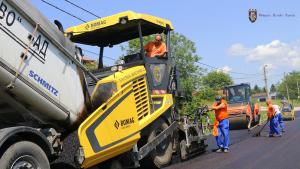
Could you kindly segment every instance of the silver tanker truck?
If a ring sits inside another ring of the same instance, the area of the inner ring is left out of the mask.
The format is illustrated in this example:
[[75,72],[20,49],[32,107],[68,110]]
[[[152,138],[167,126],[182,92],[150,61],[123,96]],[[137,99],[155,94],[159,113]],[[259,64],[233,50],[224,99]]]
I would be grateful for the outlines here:
[[[49,168],[49,164],[47,158],[57,155],[60,151],[62,146],[59,137],[62,132],[65,132],[80,123],[87,114],[88,110],[88,92],[85,78],[85,74],[88,73],[92,79],[97,80],[94,76],[85,69],[80,62],[80,58],[73,43],[69,39],[64,36],[62,29],[49,22],[28,0],[0,0],[0,128],[0,165],[0,169],[24,169],[39,168],[44,169]],[[44,166],[34,166],[41,163]]]

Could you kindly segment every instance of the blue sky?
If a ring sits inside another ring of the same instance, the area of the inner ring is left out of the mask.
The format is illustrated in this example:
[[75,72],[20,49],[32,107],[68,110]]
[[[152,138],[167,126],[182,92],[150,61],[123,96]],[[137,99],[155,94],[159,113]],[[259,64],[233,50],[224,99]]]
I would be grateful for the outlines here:
[[[146,13],[168,19],[173,23],[176,32],[183,34],[196,43],[197,51],[202,58],[202,62],[220,68],[234,72],[240,72],[252,74],[262,73],[261,65],[269,64],[268,76],[270,84],[278,82],[283,76],[283,72],[289,72],[293,70],[299,70],[300,66],[300,1],[295,0],[275,1],[248,0],[244,1],[229,0],[225,1],[215,0],[194,0],[176,1],[166,0],[162,1],[154,0],[132,0],[128,1],[124,0],[120,1],[96,0],[71,0],[76,3],[100,16],[106,16],[128,10],[132,10],[141,13]],[[43,3],[39,0],[32,0],[33,4],[37,7],[52,21],[56,19],[60,20],[63,24],[65,28],[76,25],[81,23],[81,22]],[[62,0],[47,0],[50,2],[88,21],[96,18],[74,7]],[[256,84],[263,86],[262,75],[245,75],[230,73],[236,83],[249,82],[253,85]],[[255,8],[259,14],[270,15],[269,17],[258,16],[256,23],[251,23],[248,18],[248,9]],[[117,58],[121,55],[120,49],[107,51],[106,55]],[[88,48],[97,53],[97,48]],[[113,61],[106,60],[107,65]],[[272,14],[281,15],[276,17]]]

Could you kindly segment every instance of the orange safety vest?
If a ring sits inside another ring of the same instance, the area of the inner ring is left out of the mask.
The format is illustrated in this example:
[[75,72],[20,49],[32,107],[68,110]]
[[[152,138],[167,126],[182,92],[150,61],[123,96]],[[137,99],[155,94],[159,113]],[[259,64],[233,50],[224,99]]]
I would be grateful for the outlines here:
[[162,56],[166,53],[166,44],[162,42],[161,41],[160,45],[156,46],[155,43],[156,42],[149,42],[148,44],[144,46],[145,51],[147,52],[147,56],[149,57]]
[[216,136],[214,137],[218,136],[218,131],[219,121],[215,120],[213,127],[213,136]]
[[[217,110],[215,110],[215,115],[216,119],[214,123],[213,130],[213,136],[218,136],[218,128],[220,121],[221,121],[228,118],[229,116],[228,112],[227,111],[227,104],[226,100],[222,99],[221,101],[221,105],[223,102],[225,105],[225,107]],[[218,103],[215,103],[214,102],[213,107],[218,105],[216,104]]]
[[254,113],[257,114],[259,113],[259,105],[256,103],[254,106]]
[[[221,121],[224,119],[227,119],[229,116],[227,110],[227,104],[226,100],[222,99],[221,101],[221,105],[222,103],[225,104],[225,107],[220,109],[215,110],[215,114],[216,120],[220,122]],[[217,103],[214,103],[213,106],[218,106]]]
[[268,110],[267,114],[268,118],[272,118],[274,116],[275,112],[274,108],[272,104],[270,104],[269,103],[268,108],[267,112]]

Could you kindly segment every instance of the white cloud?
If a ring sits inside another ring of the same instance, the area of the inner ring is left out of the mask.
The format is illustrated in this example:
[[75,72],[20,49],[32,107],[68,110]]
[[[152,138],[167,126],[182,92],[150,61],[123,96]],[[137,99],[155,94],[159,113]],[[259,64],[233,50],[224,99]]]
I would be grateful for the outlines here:
[[297,41],[293,43],[284,43],[279,40],[273,40],[272,42],[265,44],[255,46],[257,47],[252,48],[248,48],[241,44],[240,43],[234,44],[228,49],[228,53],[233,56],[241,56],[245,57],[248,62],[262,62],[263,64],[270,63],[273,67],[284,66],[290,66],[294,68],[300,68],[300,41]]
[[243,44],[237,43],[235,44],[233,44],[228,50],[229,54],[233,56],[235,56],[248,55],[250,51],[249,49],[245,48]]
[[227,74],[233,69],[228,66],[223,66],[225,67],[220,68],[216,71],[221,72],[222,72]]

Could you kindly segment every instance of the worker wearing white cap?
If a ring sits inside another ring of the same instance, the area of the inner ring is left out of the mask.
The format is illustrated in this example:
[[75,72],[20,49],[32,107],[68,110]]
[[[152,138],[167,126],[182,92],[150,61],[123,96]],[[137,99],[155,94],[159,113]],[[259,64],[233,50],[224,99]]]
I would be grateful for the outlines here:
[[273,105],[275,113],[275,115],[277,118],[279,125],[280,128],[282,132],[285,132],[284,127],[283,119],[282,114],[280,110],[280,107],[277,105]]
[[278,121],[277,117],[275,113],[275,109],[273,105],[271,100],[267,100],[266,103],[268,107],[267,109],[268,113],[267,112],[269,122],[270,122],[269,124],[270,128],[269,137],[274,137],[274,134],[276,134],[276,136],[282,136],[281,132],[278,128]]

